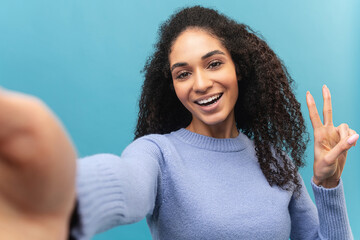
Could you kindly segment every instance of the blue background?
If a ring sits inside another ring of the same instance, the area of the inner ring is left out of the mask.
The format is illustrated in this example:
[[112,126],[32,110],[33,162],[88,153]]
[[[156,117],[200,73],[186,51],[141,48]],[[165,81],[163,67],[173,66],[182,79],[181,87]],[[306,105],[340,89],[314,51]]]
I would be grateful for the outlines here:
[[[132,140],[137,114],[137,103],[143,78],[140,72],[148,56],[152,53],[159,24],[169,17],[179,7],[197,4],[215,8],[240,22],[246,23],[263,35],[269,44],[285,63],[296,82],[296,94],[301,104],[311,138],[312,132],[305,101],[305,92],[310,89],[318,105],[319,113],[322,108],[321,86],[326,83],[332,92],[334,116],[334,123],[338,125],[345,121],[352,128],[360,132],[359,109],[360,97],[358,93],[360,89],[360,2],[355,0],[345,0],[339,1],[323,0],[283,1],[279,0],[245,1],[167,1],[163,0],[151,1],[140,0],[126,1],[104,0],[100,1],[86,0],[43,1],[37,0],[1,0],[0,5],[0,85],[7,88],[32,94],[41,98],[54,110],[64,123],[71,135],[81,156],[102,152],[120,153]],[[349,152],[343,178],[350,221],[355,238],[360,237],[360,151],[360,145]],[[139,223],[120,227],[96,236],[95,240],[116,239],[151,239],[145,220]],[[307,158],[307,166],[301,171],[311,195],[310,181],[312,174],[313,152],[313,142],[309,142]]]

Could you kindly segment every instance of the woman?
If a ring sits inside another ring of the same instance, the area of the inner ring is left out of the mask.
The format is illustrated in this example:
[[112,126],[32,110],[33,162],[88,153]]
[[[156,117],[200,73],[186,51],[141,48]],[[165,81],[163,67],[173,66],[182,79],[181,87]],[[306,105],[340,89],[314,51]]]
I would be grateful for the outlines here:
[[[285,68],[272,50],[245,25],[238,24],[213,10],[200,7],[182,9],[162,25],[156,51],[145,66],[145,80],[140,102],[139,118],[135,135],[136,140],[126,148],[120,157],[108,154],[100,154],[78,160],[77,187],[77,208],[73,211],[74,221],[70,230],[72,236],[78,239],[88,239],[96,233],[121,224],[133,223],[146,217],[154,239],[290,239],[352,239],[346,211],[342,183],[340,177],[345,163],[347,150],[354,146],[359,136],[345,124],[335,127],[332,123],[330,92],[327,87],[323,86],[324,106],[324,125],[320,120],[313,98],[307,93],[307,103],[315,135],[315,149],[314,174],[312,185],[317,205],[317,211],[310,199],[298,171],[301,166],[306,144],[305,128],[299,105],[291,91],[292,81]],[[0,134],[3,143],[1,169],[15,184],[22,184],[20,191],[1,185],[1,194],[6,197],[0,202],[5,206],[13,205],[8,214],[13,219],[32,219],[22,224],[28,229],[39,229],[30,233],[34,237],[54,233],[63,238],[66,233],[66,222],[74,202],[73,165],[75,154],[63,131],[44,107],[35,100],[3,94],[0,100],[4,115],[0,121],[5,127]],[[26,117],[33,116],[30,121],[13,123],[9,120],[21,115]],[[24,200],[24,196],[35,190],[39,192],[36,197]],[[66,182],[53,175],[57,170],[66,175]],[[16,234],[9,223],[6,229],[9,234]],[[49,226],[47,232],[43,228],[45,223]],[[19,107],[23,103],[28,104],[27,108]]]

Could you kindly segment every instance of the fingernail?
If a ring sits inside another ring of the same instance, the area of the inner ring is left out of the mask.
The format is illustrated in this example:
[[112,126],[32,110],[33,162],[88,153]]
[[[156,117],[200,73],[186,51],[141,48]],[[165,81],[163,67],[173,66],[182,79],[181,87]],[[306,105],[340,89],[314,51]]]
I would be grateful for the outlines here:
[[322,89],[324,97],[325,96],[327,95],[329,91],[326,85],[324,84]]
[[359,138],[359,134],[356,134],[352,135],[352,136],[348,138],[347,143],[350,145],[354,144],[358,139]]
[[325,84],[327,90],[327,94],[330,96],[331,95],[330,90]]
[[308,90],[307,93],[306,97],[308,101],[308,103],[314,103],[313,97],[312,96]]

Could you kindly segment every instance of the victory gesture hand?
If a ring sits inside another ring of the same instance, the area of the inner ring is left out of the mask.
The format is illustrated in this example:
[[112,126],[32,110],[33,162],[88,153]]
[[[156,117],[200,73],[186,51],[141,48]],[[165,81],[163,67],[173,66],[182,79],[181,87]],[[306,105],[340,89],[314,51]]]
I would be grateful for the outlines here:
[[324,102],[323,113],[324,124],[322,123],[317,110],[315,102],[311,94],[308,91],[306,98],[310,117],[314,132],[314,164],[313,168],[314,174],[313,180],[316,185],[322,185],[323,187],[330,188],[336,187],[340,179],[346,160],[348,150],[355,145],[359,137],[354,130],[350,129],[347,124],[342,124],[337,127],[333,126],[332,115],[331,96],[328,88],[324,85],[322,90]]

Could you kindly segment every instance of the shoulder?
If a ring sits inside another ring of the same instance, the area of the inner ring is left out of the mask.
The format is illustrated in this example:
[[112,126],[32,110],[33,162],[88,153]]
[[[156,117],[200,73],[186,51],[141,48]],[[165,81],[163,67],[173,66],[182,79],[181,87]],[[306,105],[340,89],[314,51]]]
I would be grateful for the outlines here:
[[167,136],[166,135],[168,134],[150,134],[138,138],[136,139],[126,147],[122,154],[122,156],[134,155],[150,155],[157,158],[163,158],[163,155],[167,153],[168,152],[169,140]]

